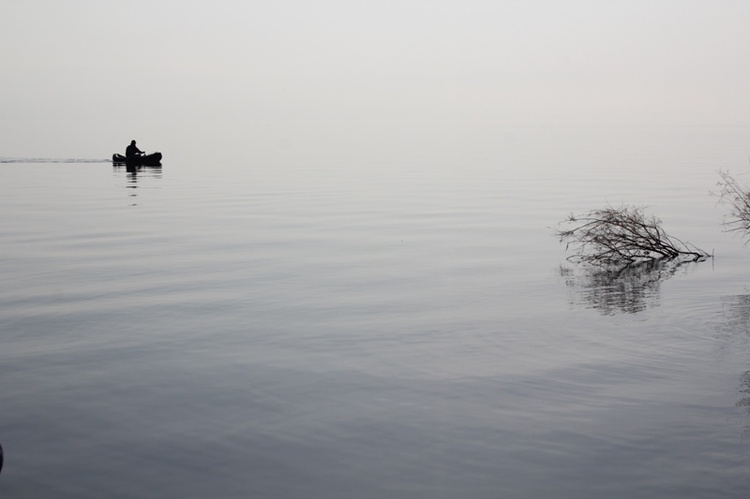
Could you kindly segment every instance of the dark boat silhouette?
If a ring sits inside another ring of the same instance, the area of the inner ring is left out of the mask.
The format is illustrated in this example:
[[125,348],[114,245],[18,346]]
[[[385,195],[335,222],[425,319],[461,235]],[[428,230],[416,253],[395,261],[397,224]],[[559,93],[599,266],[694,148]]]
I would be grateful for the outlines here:
[[130,166],[161,166],[162,153],[158,152],[151,153],[153,154],[142,155],[129,158],[117,153],[113,154],[112,159],[113,164],[124,164]]

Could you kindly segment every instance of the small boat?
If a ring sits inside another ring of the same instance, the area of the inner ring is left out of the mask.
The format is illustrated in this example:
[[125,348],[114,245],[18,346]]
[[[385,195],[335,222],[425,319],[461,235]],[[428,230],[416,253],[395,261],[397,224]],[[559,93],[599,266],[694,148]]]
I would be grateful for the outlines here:
[[131,166],[161,166],[162,153],[158,152],[151,153],[153,154],[142,155],[130,158],[129,158],[117,153],[113,154],[112,159],[113,164],[123,164]]

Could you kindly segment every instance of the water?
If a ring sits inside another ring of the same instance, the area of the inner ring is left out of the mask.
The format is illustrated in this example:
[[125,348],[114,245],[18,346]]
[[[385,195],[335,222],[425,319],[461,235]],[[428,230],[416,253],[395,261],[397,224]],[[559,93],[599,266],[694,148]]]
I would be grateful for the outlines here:
[[[231,150],[210,158],[191,144],[167,144],[163,168],[131,172],[102,162],[35,160],[0,163],[0,440],[6,452],[0,487],[3,497],[515,497],[746,497],[749,486],[750,297],[743,240],[722,231],[723,208],[708,194],[718,179],[716,169],[726,167],[741,177],[747,166],[747,128],[624,129],[502,128],[467,131],[439,130],[408,143],[307,151],[274,143],[243,155]],[[647,205],[671,233],[715,254],[715,259],[660,274],[634,274],[615,282],[603,280],[568,262],[552,231],[568,214],[622,203]]]

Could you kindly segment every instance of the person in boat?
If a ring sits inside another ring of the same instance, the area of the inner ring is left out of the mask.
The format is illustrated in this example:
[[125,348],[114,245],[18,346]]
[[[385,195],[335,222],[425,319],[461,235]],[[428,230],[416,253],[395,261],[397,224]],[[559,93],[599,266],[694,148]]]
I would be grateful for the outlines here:
[[143,150],[142,152],[136,145],[136,141],[132,140],[130,144],[126,149],[126,158],[130,159],[133,158],[137,157],[143,154]]

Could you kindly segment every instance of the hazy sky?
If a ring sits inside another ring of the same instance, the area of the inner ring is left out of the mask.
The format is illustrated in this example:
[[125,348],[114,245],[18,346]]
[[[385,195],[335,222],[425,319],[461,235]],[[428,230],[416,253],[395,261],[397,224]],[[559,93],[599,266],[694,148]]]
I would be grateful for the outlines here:
[[232,130],[288,129],[290,135],[312,127],[335,135],[424,124],[466,126],[533,125],[750,125],[750,2],[746,0],[557,0],[487,1],[235,0],[0,0],[0,156],[73,154],[89,156],[138,134],[155,139],[167,129],[191,128],[197,137],[211,132],[232,136]]

